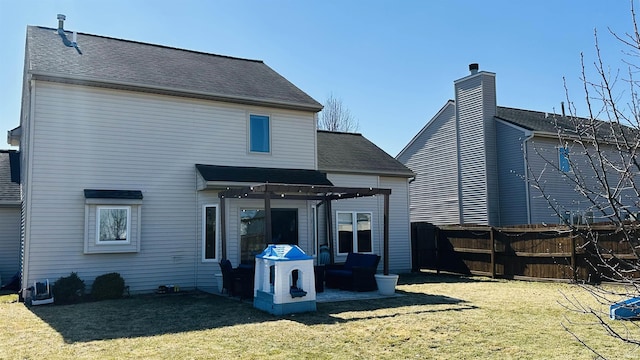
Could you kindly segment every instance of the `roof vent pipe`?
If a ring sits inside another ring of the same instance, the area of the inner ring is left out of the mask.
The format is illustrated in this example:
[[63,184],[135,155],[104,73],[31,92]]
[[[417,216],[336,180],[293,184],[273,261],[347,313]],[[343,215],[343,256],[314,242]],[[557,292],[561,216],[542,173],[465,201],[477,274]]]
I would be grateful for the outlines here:
[[469,65],[469,70],[471,74],[472,75],[477,74],[479,69],[479,64],[477,63],[472,63],[470,64]]
[[64,25],[64,21],[66,20],[66,16],[62,14],[57,14],[58,24],[58,29],[61,30],[62,30]]

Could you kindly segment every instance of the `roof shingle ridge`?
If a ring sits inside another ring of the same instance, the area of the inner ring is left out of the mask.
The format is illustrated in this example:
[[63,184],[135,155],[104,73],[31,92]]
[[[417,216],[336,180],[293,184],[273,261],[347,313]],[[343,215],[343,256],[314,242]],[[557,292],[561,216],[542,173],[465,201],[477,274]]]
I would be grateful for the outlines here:
[[[119,41],[135,44],[151,46],[173,50],[183,51],[186,52],[204,55],[214,56],[224,58],[235,60],[247,61],[251,62],[264,63],[264,60],[255,59],[251,59],[218,54],[195,50],[175,47],[171,46],[151,43],[140,41],[119,38],[101,35],[92,34],[78,31],[75,31],[76,33],[85,36],[91,36],[93,37]],[[57,29],[52,28],[44,26],[30,25],[27,27],[33,27],[41,29],[48,30],[57,31]],[[74,31],[64,30],[67,33],[73,33]]]

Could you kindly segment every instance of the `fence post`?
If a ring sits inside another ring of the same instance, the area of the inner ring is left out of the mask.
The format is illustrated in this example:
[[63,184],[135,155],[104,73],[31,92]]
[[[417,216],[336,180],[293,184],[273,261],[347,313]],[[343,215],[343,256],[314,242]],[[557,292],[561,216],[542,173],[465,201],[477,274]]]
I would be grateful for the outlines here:
[[571,265],[573,277],[574,282],[577,282],[577,278],[576,257],[576,242],[575,237],[576,237],[573,230],[571,230],[570,235],[570,239],[571,239],[570,243],[571,249]]
[[491,255],[491,278],[495,278],[496,274],[495,257],[495,249],[496,245],[495,243],[494,228],[490,227],[489,232],[490,230]]

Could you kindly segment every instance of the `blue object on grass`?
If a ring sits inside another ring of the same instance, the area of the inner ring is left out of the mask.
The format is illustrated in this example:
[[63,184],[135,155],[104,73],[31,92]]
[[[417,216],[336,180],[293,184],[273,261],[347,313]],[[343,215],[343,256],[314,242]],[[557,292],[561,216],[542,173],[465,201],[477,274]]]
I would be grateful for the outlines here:
[[629,320],[634,319],[640,317],[640,297],[634,297],[611,305],[610,310],[610,318],[613,320]]

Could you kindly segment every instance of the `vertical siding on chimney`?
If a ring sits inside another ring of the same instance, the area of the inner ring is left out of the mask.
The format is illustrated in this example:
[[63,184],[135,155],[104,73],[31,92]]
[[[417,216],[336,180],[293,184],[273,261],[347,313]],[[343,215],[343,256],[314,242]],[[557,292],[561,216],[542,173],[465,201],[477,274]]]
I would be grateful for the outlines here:
[[460,209],[461,223],[467,223],[488,224],[495,225],[499,224],[497,180],[496,142],[494,116],[496,111],[495,74],[486,72],[480,72],[455,82],[458,154]]

